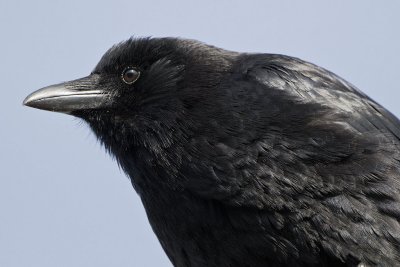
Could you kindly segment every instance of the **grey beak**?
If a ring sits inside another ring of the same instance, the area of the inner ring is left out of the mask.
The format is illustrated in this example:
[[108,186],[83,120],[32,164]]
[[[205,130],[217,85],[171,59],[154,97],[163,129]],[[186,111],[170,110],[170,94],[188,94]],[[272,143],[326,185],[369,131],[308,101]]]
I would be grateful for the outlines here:
[[57,112],[68,113],[79,110],[83,110],[103,108],[110,105],[110,95],[105,91],[100,89],[96,89],[99,76],[94,74],[80,79],[45,87],[34,92],[27,96],[23,102],[23,105],[35,108]]

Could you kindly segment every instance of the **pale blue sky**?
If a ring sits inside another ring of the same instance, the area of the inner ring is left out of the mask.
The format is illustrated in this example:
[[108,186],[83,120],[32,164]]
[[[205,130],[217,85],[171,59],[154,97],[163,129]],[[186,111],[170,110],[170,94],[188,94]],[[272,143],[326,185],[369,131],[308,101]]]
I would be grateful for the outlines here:
[[47,85],[85,76],[91,71],[104,52],[113,44],[132,36],[173,36],[193,38],[224,48],[238,51],[282,53],[302,58],[322,66],[338,74],[355,85],[396,114],[400,115],[399,97],[400,57],[400,1],[350,1],[346,0],[334,1],[180,1],[55,1],[12,1],[0,0],[0,61],[1,93],[0,102],[0,266],[14,267],[19,266],[136,266],[145,267],[171,266],[151,230],[139,199],[127,179],[94,138],[86,125],[69,116],[26,108],[21,105],[23,98],[34,90]]

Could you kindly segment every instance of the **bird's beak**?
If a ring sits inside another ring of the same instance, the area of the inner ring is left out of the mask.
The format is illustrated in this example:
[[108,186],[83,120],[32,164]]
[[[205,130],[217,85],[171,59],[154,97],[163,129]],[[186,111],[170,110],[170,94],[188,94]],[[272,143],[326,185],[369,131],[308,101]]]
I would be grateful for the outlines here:
[[54,85],[42,88],[28,95],[23,102],[24,105],[35,108],[52,111],[66,113],[70,113],[74,111],[104,108],[110,105],[110,95],[103,89],[98,89],[97,86],[99,78],[95,73],[86,77],[79,79]]

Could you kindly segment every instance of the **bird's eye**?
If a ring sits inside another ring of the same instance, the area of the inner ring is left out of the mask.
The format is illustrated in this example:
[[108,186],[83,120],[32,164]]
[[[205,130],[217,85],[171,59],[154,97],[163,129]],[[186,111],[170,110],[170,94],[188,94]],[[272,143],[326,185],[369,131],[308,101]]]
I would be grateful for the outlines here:
[[140,73],[136,68],[132,67],[127,67],[122,73],[121,77],[123,81],[127,84],[132,84],[139,78],[140,74]]

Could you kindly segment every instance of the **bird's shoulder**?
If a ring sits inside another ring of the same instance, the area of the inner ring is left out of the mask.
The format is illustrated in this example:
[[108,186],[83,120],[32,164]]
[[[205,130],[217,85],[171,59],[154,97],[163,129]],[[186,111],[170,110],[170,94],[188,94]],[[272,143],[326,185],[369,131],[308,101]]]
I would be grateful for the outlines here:
[[398,140],[400,137],[400,122],[394,115],[369,97],[353,85],[335,74],[321,67],[298,58],[276,54],[242,54],[238,59],[234,67],[233,74],[241,77],[241,83],[248,83],[250,88],[257,89],[261,96],[265,95],[267,98],[274,94],[278,94],[280,99],[284,101],[293,101],[299,103],[323,106],[329,109],[331,113],[353,113],[354,124],[362,124],[363,129],[359,130],[379,129],[382,132],[387,132],[393,134]]

